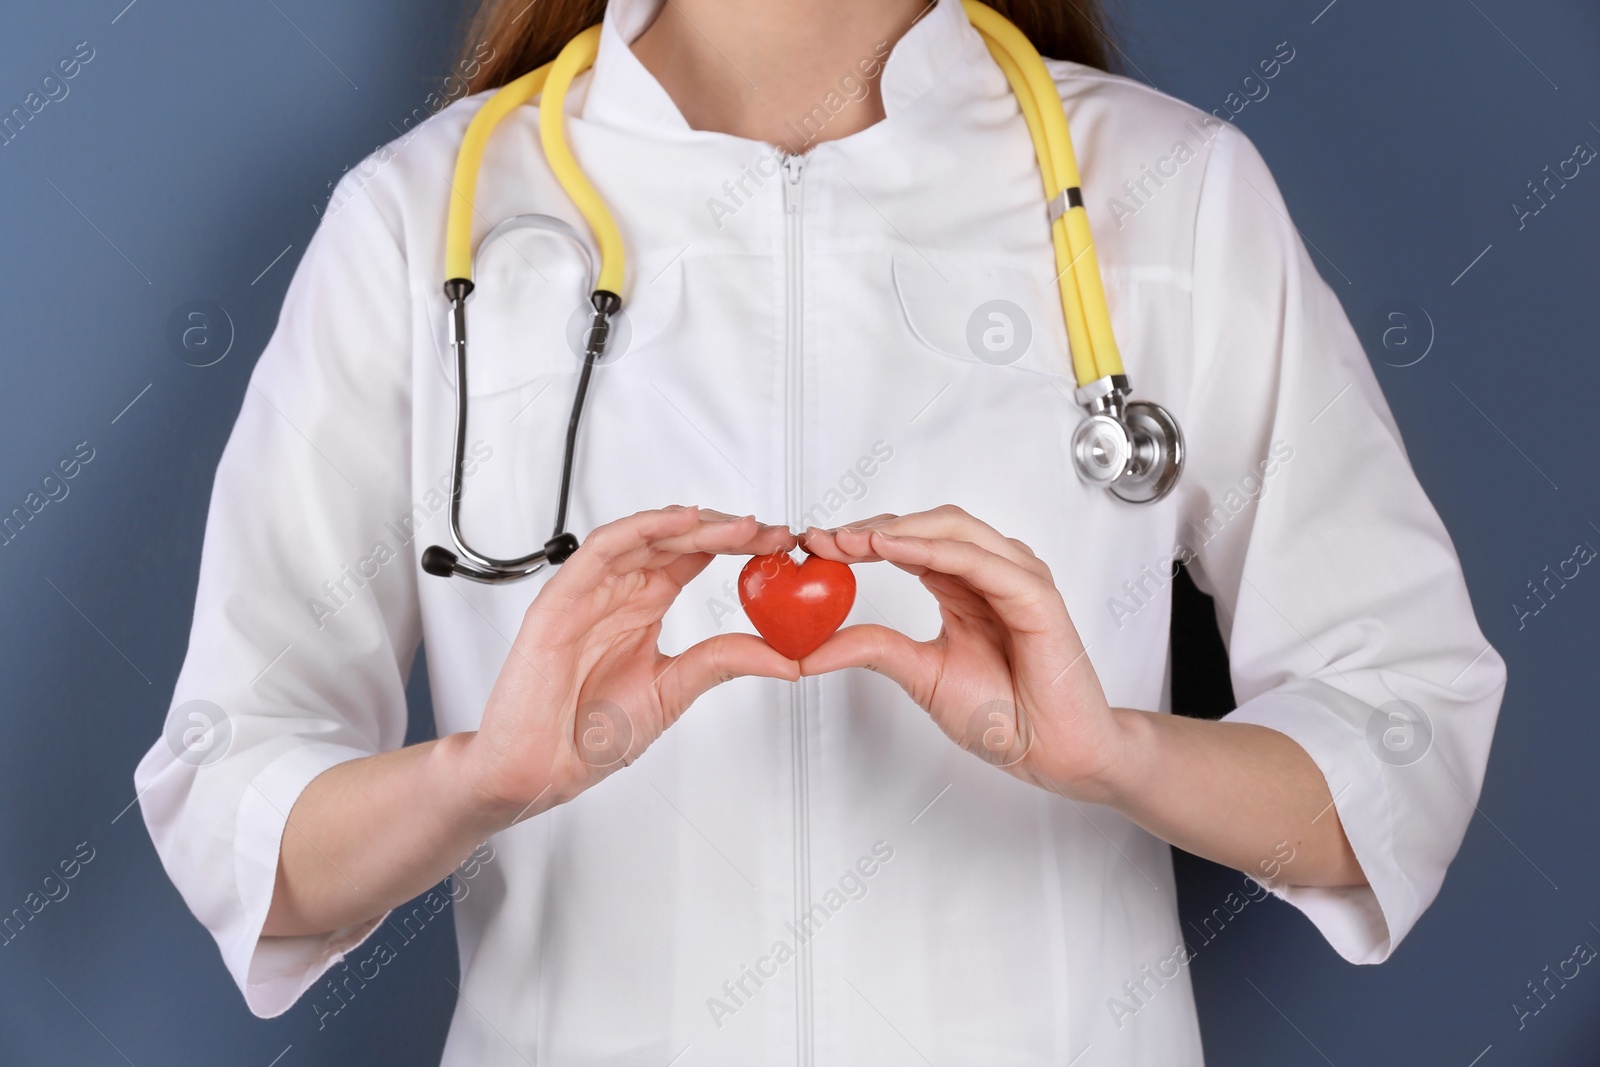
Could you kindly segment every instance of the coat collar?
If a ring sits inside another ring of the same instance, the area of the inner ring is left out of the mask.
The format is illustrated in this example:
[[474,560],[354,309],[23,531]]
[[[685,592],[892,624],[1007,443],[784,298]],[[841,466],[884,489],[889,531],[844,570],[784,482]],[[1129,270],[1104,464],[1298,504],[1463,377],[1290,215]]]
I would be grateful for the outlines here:
[[[605,125],[671,135],[695,135],[670,97],[628,47],[650,24],[663,0],[608,0],[599,49],[580,111],[582,119]],[[887,119],[908,108],[934,88],[974,76],[991,78],[998,74],[979,35],[970,24],[959,0],[935,0],[891,51],[879,83]]]

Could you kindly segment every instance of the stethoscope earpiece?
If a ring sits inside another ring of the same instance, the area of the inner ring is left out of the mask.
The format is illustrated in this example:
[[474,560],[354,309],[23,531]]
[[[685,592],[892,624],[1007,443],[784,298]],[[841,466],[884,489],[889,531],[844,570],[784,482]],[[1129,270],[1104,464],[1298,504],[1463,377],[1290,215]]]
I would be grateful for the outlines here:
[[456,554],[438,545],[432,545],[425,549],[421,558],[421,566],[425,573],[439,577],[452,577],[459,562]]
[[568,532],[563,532],[547,541],[544,548],[544,553],[546,561],[552,564],[562,564],[579,548],[579,541],[575,534]]

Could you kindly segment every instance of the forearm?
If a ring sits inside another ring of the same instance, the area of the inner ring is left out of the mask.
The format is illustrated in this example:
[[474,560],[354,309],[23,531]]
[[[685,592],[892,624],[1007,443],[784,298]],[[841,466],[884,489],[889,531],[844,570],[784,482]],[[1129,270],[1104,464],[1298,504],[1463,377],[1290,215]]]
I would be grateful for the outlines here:
[[471,734],[455,734],[442,739],[339,764],[315,778],[302,792],[290,812],[282,840],[273,897],[263,933],[267,936],[288,936],[328,932],[378,916],[439,882],[488,836],[512,823],[519,814],[475,796],[462,766]]
[[1366,879],[1347,839],[1322,772],[1302,748],[1285,734],[1253,724],[1217,722],[1125,709],[1113,709],[1125,741],[1125,756],[1111,773],[1106,802],[1155,835],[1184,850],[1247,873],[1266,883],[1317,886],[1365,885]]
[[798,667],[751,634],[717,634],[670,658],[657,647],[662,619],[684,587],[718,555],[761,555],[794,547],[790,530],[697,507],[674,506],[635,514],[597,528],[537,592],[486,703],[477,730],[336,765],[314,779],[296,800],[283,833],[273,895],[263,930],[266,937],[324,933],[373,919],[439,882],[489,836],[578,795],[644,751],[701,693],[735,676],[797,679]]

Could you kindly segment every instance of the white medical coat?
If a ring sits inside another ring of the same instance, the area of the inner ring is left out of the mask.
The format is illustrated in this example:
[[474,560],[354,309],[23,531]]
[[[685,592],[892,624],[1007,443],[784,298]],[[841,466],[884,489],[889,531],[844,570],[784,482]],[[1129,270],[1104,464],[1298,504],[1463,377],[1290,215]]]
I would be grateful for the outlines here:
[[[1111,704],[1160,711],[1167,702],[1170,563],[1181,556],[1216,600],[1239,706],[1228,718],[1285,732],[1320,766],[1370,888],[1282,890],[1348,961],[1383,961],[1434,897],[1474,810],[1505,674],[1479,630],[1449,538],[1410,469],[1396,427],[1347,318],[1302,245],[1268,169],[1243,133],[1139,83],[1062,61],[1050,63],[1070,120],[1114,323],[1136,393],[1168,405],[1188,436],[1189,468],[1170,499],[1137,508],[1078,482],[1069,457],[1077,409],[1039,175],[1015,98],[955,0],[942,0],[893,48],[880,82],[887,119],[789,164],[761,143],[692,129],[626,46],[651,17],[650,0],[612,0],[597,62],[568,98],[572,148],[615,214],[627,245],[627,335],[594,382],[580,443],[570,528],[578,533],[641,509],[688,502],[798,527],[955,503],[1033,548],[1052,569]],[[856,669],[798,683],[741,678],[709,692],[636,762],[574,801],[492,837],[455,894],[463,982],[444,1063],[668,1064],[819,1064],[1190,1065],[1202,1062],[1167,846],[1117,813],[1027,786],[957,748],[886,678]],[[397,915],[320,937],[262,938],[286,814],[307,782],[335,764],[399,746],[407,729],[403,688],[419,641],[426,644],[438,731],[472,730],[541,576],[497,588],[423,575],[417,557],[446,533],[454,374],[441,286],[450,177],[477,95],[450,106],[345,177],[299,266],[219,467],[211,502],[191,641],[172,706],[211,701],[232,730],[225,756],[203,763],[158,740],[136,771],[143,814],[164,865],[258,1015],[282,1014],[304,994],[319,1016],[381,987],[424,915]],[[464,528],[482,551],[519,556],[551,535],[563,430],[580,362],[567,341],[588,286],[572,244],[521,231],[484,252],[470,309],[472,417]],[[474,242],[507,216],[545,212],[588,232],[546,167],[530,105],[494,134],[477,191]],[[719,558],[665,618],[667,651],[746,624],[730,584],[743,560]],[[931,637],[935,603],[913,578],[884,564],[860,567],[854,617]],[[1374,740],[1373,717],[1399,699],[1425,710],[1432,750],[1404,766]]]

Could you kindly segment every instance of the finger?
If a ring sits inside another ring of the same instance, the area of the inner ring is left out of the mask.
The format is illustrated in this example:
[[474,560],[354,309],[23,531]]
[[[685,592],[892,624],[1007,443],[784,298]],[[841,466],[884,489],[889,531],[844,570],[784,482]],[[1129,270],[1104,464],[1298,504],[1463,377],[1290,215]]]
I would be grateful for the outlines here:
[[703,515],[701,524],[683,533],[651,540],[611,560],[610,573],[614,575],[669,567],[684,556],[705,554],[762,555],[793,548],[796,538],[787,528],[763,525],[750,516],[734,518],[707,517]]
[[680,591],[702,572],[717,556],[712,552],[698,552],[676,556],[659,568],[659,572],[663,575]]
[[688,553],[760,554],[793,546],[794,539],[788,528],[768,526],[749,516],[732,517],[698,508],[673,508],[642,512],[595,529],[549,584],[557,587],[553,594],[569,599],[583,595],[608,577],[647,568],[660,568]]
[[881,558],[872,546],[870,535],[871,527],[857,528],[842,528],[830,531],[821,531],[806,543],[807,551],[849,564],[880,562]]
[[699,511],[702,516],[731,520],[742,517],[744,517],[738,514],[724,512],[717,509],[700,506]]
[[792,548],[794,537],[787,528],[766,526],[749,516],[725,519],[717,511],[705,516],[698,508],[675,507],[636,514],[597,529],[533,600],[527,617],[547,620],[541,631],[553,638],[584,632],[614,606],[614,599],[597,595],[603,583],[618,576],[647,570],[660,572],[680,590],[707,566],[716,553],[761,554]]
[[659,550],[670,552],[707,552],[738,555],[759,555],[792,549],[798,540],[786,526],[777,526],[761,523],[752,516],[728,517],[714,516],[704,520],[702,525],[681,535],[660,538],[654,544]]
[[850,667],[860,667],[875,671],[896,682],[919,704],[923,704],[936,687],[940,672],[939,663],[926,646],[891,628],[875,624],[859,624],[840,629],[819,647],[799,662],[800,675],[815,675]]
[[654,565],[680,590],[701,573],[718,554],[764,556],[791,550],[797,541],[788,527],[762,525],[750,539],[730,547],[700,550],[679,555]]
[[913,573],[932,572],[961,579],[984,598],[1003,624],[1018,633],[1042,633],[1054,631],[1065,618],[1065,608],[1054,585],[1024,566],[969,541],[897,536],[878,528],[869,534],[880,557]]
[[639,512],[596,528],[547,583],[538,598],[575,599],[592,590],[611,573],[618,560],[633,556],[655,539],[686,533],[701,523],[697,508],[675,507]]
[[901,517],[899,514],[884,512],[865,518],[848,521],[829,529],[851,528],[856,529],[883,524]]
[[715,636],[695,644],[670,660],[656,682],[662,707],[674,718],[701,695],[716,685],[736,677],[757,676],[796,680],[800,677],[797,663],[781,655],[760,638],[750,634],[735,633]]
[[850,522],[837,527],[825,529],[810,525],[799,537],[800,546],[810,554],[847,563],[870,562],[878,561],[875,555],[862,555],[846,551],[837,544],[836,534],[841,529],[861,530],[899,517],[893,513],[881,513],[871,517]]
[[[870,549],[870,541],[858,537],[850,546],[856,551],[848,551],[840,544],[836,531],[824,530],[809,526],[798,538],[799,545],[810,555],[848,564],[879,562],[878,558]],[[863,555],[863,545],[867,546]]]
[[[974,517],[959,506],[947,504],[933,509],[891,518],[862,526],[867,530],[881,530],[890,534],[934,539],[963,540],[976,544],[990,552],[1004,557],[1042,577],[1050,578],[1049,569],[1024,542],[1005,536],[988,524]],[[849,534],[846,527],[846,550],[861,548],[862,536]]]

